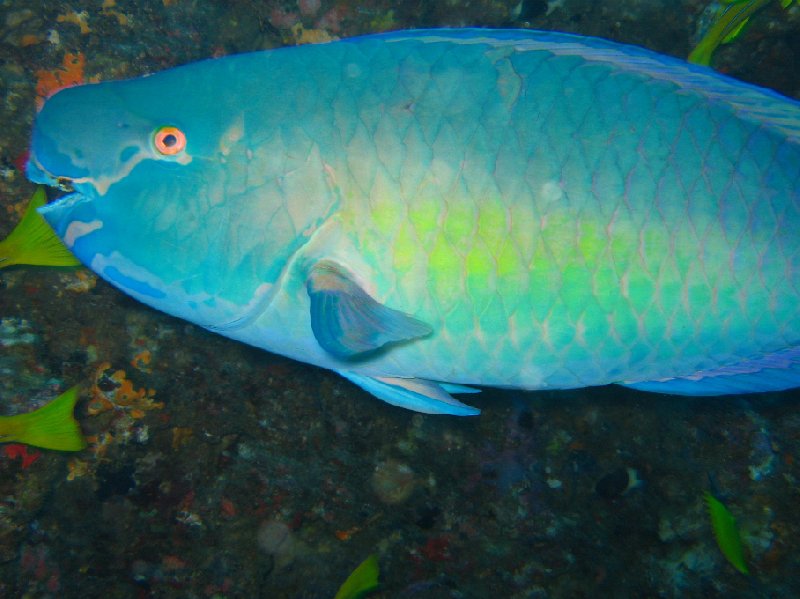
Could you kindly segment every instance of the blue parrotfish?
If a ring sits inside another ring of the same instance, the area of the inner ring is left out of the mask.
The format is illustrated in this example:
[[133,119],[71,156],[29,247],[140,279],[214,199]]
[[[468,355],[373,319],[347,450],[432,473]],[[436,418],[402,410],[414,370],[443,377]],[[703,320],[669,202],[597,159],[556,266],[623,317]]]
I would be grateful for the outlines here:
[[384,401],[420,412],[472,415],[480,411],[452,397],[484,386],[526,389],[564,389],[615,383],[669,394],[714,395],[788,389],[800,385],[800,104],[783,96],[638,47],[557,32],[465,29],[396,32],[200,61],[141,78],[68,88],[50,98],[36,117],[27,172],[30,178],[71,192],[39,210],[65,244],[84,264],[127,294],[157,309],[237,340],[339,373]]

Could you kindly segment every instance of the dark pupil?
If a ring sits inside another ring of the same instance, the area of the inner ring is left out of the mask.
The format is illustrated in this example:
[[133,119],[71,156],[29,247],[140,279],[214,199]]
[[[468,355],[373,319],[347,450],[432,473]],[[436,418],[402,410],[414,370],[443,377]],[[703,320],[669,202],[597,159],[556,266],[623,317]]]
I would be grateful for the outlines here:
[[171,147],[175,145],[178,141],[176,136],[173,134],[166,134],[163,139],[162,141],[163,145],[167,147]]

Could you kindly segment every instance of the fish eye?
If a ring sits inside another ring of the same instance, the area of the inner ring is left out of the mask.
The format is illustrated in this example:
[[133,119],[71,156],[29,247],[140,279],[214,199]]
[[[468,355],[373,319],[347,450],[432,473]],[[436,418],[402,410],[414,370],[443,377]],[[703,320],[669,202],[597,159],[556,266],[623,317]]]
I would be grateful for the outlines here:
[[156,149],[160,154],[167,156],[173,156],[183,151],[186,146],[186,137],[182,130],[173,126],[163,126],[154,132],[153,142]]

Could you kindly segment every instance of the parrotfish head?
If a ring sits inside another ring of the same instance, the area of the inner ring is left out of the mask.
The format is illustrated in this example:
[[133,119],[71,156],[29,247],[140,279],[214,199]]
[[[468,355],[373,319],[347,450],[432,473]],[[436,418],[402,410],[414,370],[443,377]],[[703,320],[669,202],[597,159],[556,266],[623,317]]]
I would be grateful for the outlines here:
[[186,160],[185,154],[178,156],[161,155],[154,146],[154,129],[158,117],[135,112],[129,108],[134,98],[124,98],[119,87],[112,83],[76,87],[63,90],[49,99],[37,117],[31,144],[31,153],[28,169],[29,176],[38,182],[73,186],[84,201],[106,195],[110,188],[128,175],[143,160],[173,161]]
[[310,231],[327,215],[294,209],[279,183],[283,173],[272,173],[252,159],[258,152],[248,134],[262,142],[270,137],[268,107],[260,106],[260,119],[246,105],[245,77],[230,81],[238,56],[173,69],[144,78],[66,88],[49,99],[36,117],[27,172],[31,180],[72,191],[39,211],[78,258],[110,282],[136,298],[168,312],[208,326],[221,326],[228,319],[236,319],[270,293],[292,253],[307,240]]

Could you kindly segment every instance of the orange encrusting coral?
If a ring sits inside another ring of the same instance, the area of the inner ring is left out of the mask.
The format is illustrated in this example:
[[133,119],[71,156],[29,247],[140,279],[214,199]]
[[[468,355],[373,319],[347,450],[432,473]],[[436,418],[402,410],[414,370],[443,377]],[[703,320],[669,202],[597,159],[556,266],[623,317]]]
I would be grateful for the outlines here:
[[[147,410],[163,408],[163,403],[154,401],[155,390],[142,388],[135,389],[132,382],[127,378],[124,370],[119,369],[109,375],[108,371],[112,369],[110,363],[102,362],[96,370],[95,380],[90,393],[91,397],[87,409],[89,415],[95,415],[112,409],[121,410],[126,410],[132,418],[139,419],[143,417]],[[112,388],[108,391],[103,390],[100,385],[101,381]]]
[[150,350],[144,349],[135,355],[131,361],[131,365],[137,369],[144,372],[151,372],[149,365],[151,361],[152,357]]
[[69,10],[61,15],[57,16],[56,21],[59,23],[70,23],[78,26],[82,35],[86,35],[92,31],[88,24],[89,14],[85,11],[77,12],[73,10]]
[[86,82],[84,73],[85,57],[81,52],[75,54],[71,53],[66,53],[62,62],[62,66],[52,70],[36,70],[37,83],[36,85],[37,101],[37,109],[41,108],[45,100],[61,89],[81,84]]
[[145,417],[147,411],[164,407],[163,402],[154,401],[155,391],[152,389],[141,388],[136,389],[131,381],[127,379],[125,371],[121,369],[113,370],[109,362],[102,362],[96,367],[93,384],[90,389],[87,410],[89,417],[107,413],[111,416],[99,421],[105,423],[103,430],[87,437],[94,458],[90,460],[73,459],[69,464],[68,481],[85,476],[94,476],[97,466],[111,446],[128,443],[131,439],[141,439],[147,437],[147,426],[138,422]]

